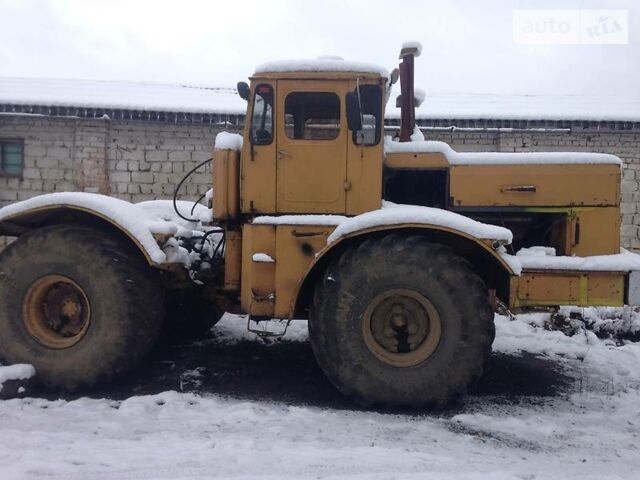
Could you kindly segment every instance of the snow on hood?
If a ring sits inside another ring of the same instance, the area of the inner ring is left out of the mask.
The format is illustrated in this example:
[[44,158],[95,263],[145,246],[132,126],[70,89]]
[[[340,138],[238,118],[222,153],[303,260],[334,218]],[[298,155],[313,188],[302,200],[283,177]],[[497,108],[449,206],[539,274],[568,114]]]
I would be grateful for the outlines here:
[[327,239],[328,244],[332,243],[343,237],[360,230],[380,226],[406,224],[410,223],[434,225],[454,229],[481,239],[499,240],[508,243],[512,242],[512,232],[506,228],[482,223],[453,212],[436,208],[410,205],[397,205],[390,202],[383,202],[383,207],[378,210],[370,211],[354,217],[348,218],[341,222]]
[[136,204],[104,195],[82,192],[59,192],[39,196],[23,201],[11,204],[0,209],[0,222],[10,219],[30,210],[55,206],[68,206],[88,209],[110,219],[129,233],[142,247],[146,252],[151,260],[156,263],[164,263],[168,261],[167,256],[154,238],[154,234],[168,235],[193,236],[201,221],[206,219],[210,214],[207,208],[200,205],[195,208],[193,216],[190,214],[193,202],[179,201],[178,207],[184,216],[190,218],[197,218],[198,222],[188,222],[177,216],[173,210],[172,202],[168,200],[159,200],[143,202]]
[[615,155],[598,153],[576,152],[457,152],[444,142],[438,141],[420,141],[400,142],[393,140],[390,136],[386,136],[384,143],[385,154],[402,153],[443,153],[451,165],[508,164],[622,164],[621,159]]

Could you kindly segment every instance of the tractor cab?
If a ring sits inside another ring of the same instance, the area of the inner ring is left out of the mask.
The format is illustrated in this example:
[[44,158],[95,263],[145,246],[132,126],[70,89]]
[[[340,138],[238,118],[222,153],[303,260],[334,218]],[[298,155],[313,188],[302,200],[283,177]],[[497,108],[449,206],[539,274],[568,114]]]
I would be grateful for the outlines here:
[[238,89],[249,100],[240,167],[240,212],[244,214],[266,214],[309,213],[353,215],[377,208],[381,202],[384,105],[389,74],[380,67],[334,59],[320,59],[309,61],[268,63],[257,68],[248,85],[244,84]]

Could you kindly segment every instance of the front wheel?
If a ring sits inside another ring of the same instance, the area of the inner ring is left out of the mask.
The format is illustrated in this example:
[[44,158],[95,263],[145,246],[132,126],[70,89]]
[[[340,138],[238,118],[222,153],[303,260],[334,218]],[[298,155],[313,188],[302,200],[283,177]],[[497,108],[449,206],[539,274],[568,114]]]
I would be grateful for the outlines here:
[[27,233],[11,244],[0,254],[0,356],[10,363],[28,363],[35,367],[38,381],[49,387],[74,390],[110,380],[136,365],[155,343],[164,319],[162,288],[157,274],[125,241],[101,231],[72,225],[60,225],[43,228]]
[[422,237],[391,234],[381,238],[368,239],[343,253],[327,270],[317,285],[309,324],[312,348],[322,369],[338,389],[365,405],[416,407],[427,405],[442,405],[464,392],[469,384],[479,377],[490,353],[494,335],[493,314],[487,288],[465,259],[457,256],[446,246],[429,242]]

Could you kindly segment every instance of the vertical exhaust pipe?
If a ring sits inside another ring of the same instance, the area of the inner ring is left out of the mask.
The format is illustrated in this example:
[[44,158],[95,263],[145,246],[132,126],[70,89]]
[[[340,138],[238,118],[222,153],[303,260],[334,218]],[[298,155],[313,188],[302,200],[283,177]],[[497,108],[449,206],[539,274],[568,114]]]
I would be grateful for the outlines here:
[[421,54],[421,45],[417,42],[405,42],[402,47],[399,57],[402,60],[399,66],[401,95],[397,99],[396,105],[401,108],[401,117],[400,142],[409,142],[415,128],[415,108],[416,104],[414,90],[414,59]]

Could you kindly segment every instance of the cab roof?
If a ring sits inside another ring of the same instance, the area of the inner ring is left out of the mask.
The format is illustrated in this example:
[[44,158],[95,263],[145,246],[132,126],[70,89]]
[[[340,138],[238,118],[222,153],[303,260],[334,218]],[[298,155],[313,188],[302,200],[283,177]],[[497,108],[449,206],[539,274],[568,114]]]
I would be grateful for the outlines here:
[[272,76],[276,76],[280,77],[284,74],[292,74],[289,76],[300,76],[309,77],[310,74],[318,73],[322,77],[332,76],[329,74],[336,73],[341,77],[345,74],[360,74],[367,76],[389,78],[389,73],[385,68],[377,65],[368,63],[347,61],[339,58],[332,57],[330,58],[325,58],[301,60],[289,60],[268,62],[258,66],[255,71],[254,76],[259,77]]

